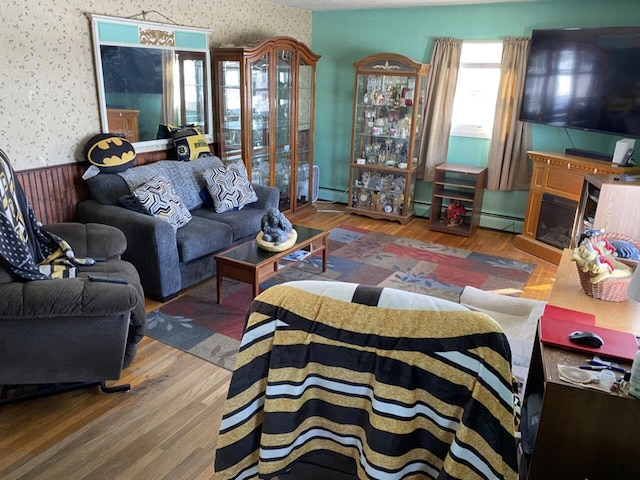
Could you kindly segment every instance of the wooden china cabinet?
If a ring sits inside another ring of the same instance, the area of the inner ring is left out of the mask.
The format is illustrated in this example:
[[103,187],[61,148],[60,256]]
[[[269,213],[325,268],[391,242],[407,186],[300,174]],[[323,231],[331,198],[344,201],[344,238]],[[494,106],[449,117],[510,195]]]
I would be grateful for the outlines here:
[[350,169],[348,212],[368,216],[372,218],[396,221],[405,224],[414,217],[414,193],[417,176],[417,155],[421,119],[429,66],[397,54],[385,53],[373,55],[353,64],[356,70]]
[[221,159],[226,162],[243,159],[252,182],[277,187],[280,192],[279,210],[292,215],[310,213],[314,207],[312,200],[313,184],[313,146],[315,79],[315,70],[319,55],[314,53],[303,43],[289,37],[274,37],[255,45],[217,48],[212,49],[215,92],[215,116],[217,151]]

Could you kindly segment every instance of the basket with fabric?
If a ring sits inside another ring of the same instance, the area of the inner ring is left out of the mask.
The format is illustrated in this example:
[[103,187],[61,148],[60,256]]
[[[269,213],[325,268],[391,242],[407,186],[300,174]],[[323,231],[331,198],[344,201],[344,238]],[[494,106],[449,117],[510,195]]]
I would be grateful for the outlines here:
[[[616,233],[607,233],[593,237],[585,239],[580,246],[575,248],[572,258],[576,263],[581,286],[587,295],[605,301],[619,302],[628,300],[627,289],[638,263],[638,252],[640,248],[640,242],[631,237]],[[629,258],[620,257],[620,252],[624,252]]]

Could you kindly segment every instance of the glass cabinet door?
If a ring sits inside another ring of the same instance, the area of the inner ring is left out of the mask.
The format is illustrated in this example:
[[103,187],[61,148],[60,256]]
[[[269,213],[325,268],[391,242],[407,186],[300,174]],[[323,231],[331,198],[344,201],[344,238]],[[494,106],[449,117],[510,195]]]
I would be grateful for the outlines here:
[[242,159],[242,136],[241,123],[242,119],[241,98],[241,78],[240,71],[241,65],[240,61],[222,61],[218,63],[217,79],[219,79],[218,92],[220,99],[220,111],[216,114],[220,116],[221,122],[220,155],[222,160],[227,161]]
[[296,206],[302,206],[311,202],[313,194],[311,190],[313,187],[312,178],[311,153],[311,139],[312,123],[314,67],[301,61],[298,67],[298,100],[297,151],[297,163],[298,161],[296,184],[297,182]]
[[[382,75],[359,75],[358,80],[356,98],[356,117],[354,125],[354,159],[364,159],[364,163],[404,168],[412,162],[408,155],[414,152],[416,148],[410,148],[411,135],[415,128],[412,124],[413,116],[413,94],[415,86],[415,78],[401,75],[390,76]],[[419,137],[415,134],[413,141],[417,143]]]
[[280,50],[276,52],[275,101],[275,186],[280,190],[280,211],[291,209],[291,176],[292,154],[291,148],[292,142],[291,136],[292,132],[292,96],[293,92],[292,85],[292,66],[293,52],[286,50]]
[[270,185],[271,173],[269,146],[270,146],[269,130],[270,120],[270,109],[269,84],[270,80],[269,63],[269,53],[255,61],[250,63],[251,87],[250,97],[251,105],[251,125],[250,129],[251,143],[249,147],[251,152],[251,177],[253,182],[264,185]]

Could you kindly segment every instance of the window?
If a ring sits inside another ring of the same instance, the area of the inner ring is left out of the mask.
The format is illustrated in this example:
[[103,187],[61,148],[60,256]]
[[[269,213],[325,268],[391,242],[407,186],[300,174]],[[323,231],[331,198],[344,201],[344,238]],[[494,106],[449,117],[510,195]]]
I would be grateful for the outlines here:
[[206,88],[205,69],[205,58],[204,54],[197,52],[179,52],[177,56],[178,58],[178,73],[180,81],[176,85],[176,99],[180,102],[177,106],[180,110],[180,125],[193,123],[202,126],[207,132],[206,103],[206,99],[203,93]]
[[500,77],[500,65],[502,53],[502,41],[464,41],[462,46],[460,64],[453,106],[451,135],[482,138],[491,138],[497,96]]

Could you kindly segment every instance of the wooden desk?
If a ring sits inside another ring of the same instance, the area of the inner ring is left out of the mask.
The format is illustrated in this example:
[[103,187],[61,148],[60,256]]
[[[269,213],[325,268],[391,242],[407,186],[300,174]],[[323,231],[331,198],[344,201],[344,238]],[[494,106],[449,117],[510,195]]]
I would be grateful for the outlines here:
[[[536,335],[525,395],[525,399],[536,394],[542,398],[537,435],[533,455],[528,458],[528,479],[599,480],[638,478],[640,470],[636,458],[640,450],[640,437],[637,432],[640,425],[640,401],[633,398],[575,385],[560,380],[557,370],[557,364],[576,365],[584,364],[588,356],[583,353],[557,348],[541,343]],[[630,300],[623,302],[607,302],[587,296],[580,286],[576,267],[570,259],[571,250],[566,249],[563,253],[550,299],[549,304],[595,314],[597,324],[602,327],[623,329],[638,334],[640,330],[640,303]],[[621,365],[628,369],[630,364]]]

